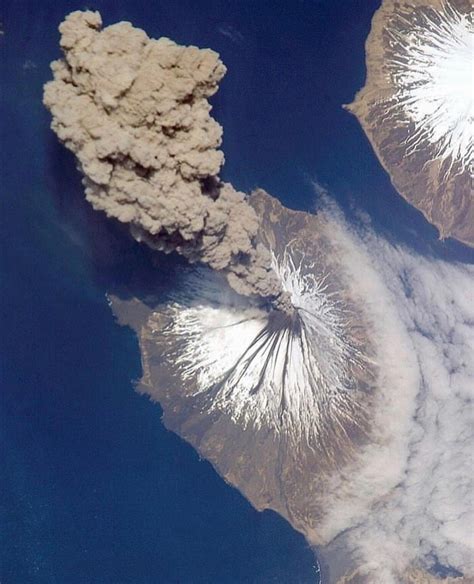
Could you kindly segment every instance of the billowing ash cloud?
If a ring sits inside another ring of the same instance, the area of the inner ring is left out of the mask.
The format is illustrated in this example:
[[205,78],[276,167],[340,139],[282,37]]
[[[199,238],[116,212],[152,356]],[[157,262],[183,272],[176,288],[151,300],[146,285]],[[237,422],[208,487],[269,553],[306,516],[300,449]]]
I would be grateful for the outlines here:
[[272,270],[268,250],[255,243],[259,220],[255,212],[247,203],[244,195],[219,179],[218,174],[224,159],[220,149],[222,129],[210,115],[211,107],[206,99],[215,93],[226,70],[217,53],[210,50],[179,46],[169,39],[150,40],[145,32],[124,21],[101,30],[102,21],[99,12],[74,12],[59,26],[64,59],[51,63],[55,80],[45,85],[44,102],[53,115],[52,127],[62,142],[75,154],[84,177],[86,196],[94,208],[129,225],[134,237],[159,250],[179,252],[191,262],[200,261],[217,270],[224,271],[231,286],[241,294],[278,298],[282,289]]

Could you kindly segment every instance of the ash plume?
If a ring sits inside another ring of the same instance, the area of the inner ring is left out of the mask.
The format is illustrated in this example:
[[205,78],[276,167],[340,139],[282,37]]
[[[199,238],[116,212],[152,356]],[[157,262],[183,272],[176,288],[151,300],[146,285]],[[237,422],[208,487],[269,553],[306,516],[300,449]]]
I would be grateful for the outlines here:
[[272,299],[274,305],[283,309],[287,302],[278,279],[272,269],[269,251],[257,241],[259,219],[244,195],[220,180],[218,174],[225,158],[220,150],[222,129],[210,115],[211,107],[207,99],[215,93],[227,69],[213,50],[180,46],[167,38],[151,39],[142,31],[125,22],[103,28],[99,12],[78,11],[70,14],[59,27],[64,58],[51,63],[54,80],[45,84],[44,103],[53,116],[52,128],[64,145],[76,155],[79,167],[84,176],[85,196],[94,208],[128,225],[133,237],[162,252],[177,252],[191,262],[201,262],[225,274],[230,285],[240,294]]

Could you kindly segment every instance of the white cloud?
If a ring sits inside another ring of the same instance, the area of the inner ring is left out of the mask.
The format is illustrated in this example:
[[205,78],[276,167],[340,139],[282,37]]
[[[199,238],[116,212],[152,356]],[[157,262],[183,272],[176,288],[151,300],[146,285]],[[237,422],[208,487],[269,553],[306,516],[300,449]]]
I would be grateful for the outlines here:
[[[450,263],[417,255],[401,246],[393,246],[365,228],[357,234],[352,232],[339,216],[332,212],[340,231],[334,234],[345,242],[349,267],[353,272],[354,286],[375,316],[386,302],[393,308],[392,319],[384,319],[378,332],[381,364],[390,383],[380,389],[392,403],[379,410],[382,426],[389,428],[390,443],[388,452],[367,453],[367,468],[371,468],[380,455],[373,483],[387,477],[387,492],[383,498],[377,499],[347,522],[348,515],[356,509],[365,487],[371,489],[370,474],[365,486],[359,477],[349,481],[349,497],[332,507],[332,522],[336,525],[340,513],[346,520],[345,543],[358,562],[372,571],[374,582],[398,582],[407,564],[413,562],[432,567],[437,563],[454,568],[472,577],[474,573],[474,484],[473,436],[474,420],[472,401],[474,392],[474,266]],[[405,379],[405,387],[395,386],[396,372]]]
[[227,38],[234,43],[239,45],[243,44],[244,40],[245,40],[243,34],[237,29],[231,25],[227,24],[223,24],[218,27],[219,33]]

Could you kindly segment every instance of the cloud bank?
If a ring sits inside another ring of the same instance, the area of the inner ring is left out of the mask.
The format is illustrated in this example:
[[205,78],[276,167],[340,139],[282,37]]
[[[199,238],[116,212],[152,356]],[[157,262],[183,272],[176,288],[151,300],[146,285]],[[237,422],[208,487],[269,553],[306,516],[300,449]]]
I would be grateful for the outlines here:
[[54,80],[45,85],[44,102],[53,117],[52,128],[66,147],[74,153],[83,174],[86,198],[95,208],[128,225],[134,237],[161,251],[176,251],[192,262],[201,261],[216,270],[224,271],[231,286],[241,294],[272,298],[279,307],[284,303],[278,281],[272,270],[268,250],[255,242],[259,219],[241,193],[219,179],[218,174],[224,159],[220,149],[222,129],[210,115],[209,97],[215,93],[226,70],[217,53],[207,49],[180,46],[168,39],[150,40],[145,32],[125,22],[103,28],[100,13],[87,11],[71,13],[60,26],[63,59],[52,63]]
[[379,345],[378,362],[381,373],[379,392],[384,397],[373,420],[373,424],[386,429],[386,450],[381,443],[362,455],[365,469],[353,476],[342,475],[333,481],[334,492],[328,498],[331,514],[326,524],[328,538],[332,540],[326,551],[330,560],[345,550],[356,567],[352,576],[342,581],[392,584],[435,581],[434,576],[466,576],[462,581],[471,582],[474,577],[474,408],[474,267],[470,265],[452,264],[415,254],[402,246],[389,244],[366,227],[357,231],[348,226],[337,211],[332,211],[335,222],[334,236],[343,242],[347,255],[347,265],[354,279],[354,288],[375,320],[382,319],[383,327],[374,327],[374,341]]

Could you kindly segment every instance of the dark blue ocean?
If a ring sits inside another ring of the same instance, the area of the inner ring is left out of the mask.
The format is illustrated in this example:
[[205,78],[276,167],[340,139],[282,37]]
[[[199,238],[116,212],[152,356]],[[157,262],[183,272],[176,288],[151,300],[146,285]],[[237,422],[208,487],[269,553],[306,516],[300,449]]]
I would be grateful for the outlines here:
[[394,192],[355,120],[341,108],[364,82],[364,44],[378,0],[298,0],[292,1],[206,0],[92,1],[85,4],[71,1],[16,0],[2,2],[1,69],[1,244],[0,540],[0,583],[5,584],[232,584],[246,583],[317,584],[316,560],[303,538],[273,512],[258,513],[182,440],[162,427],[160,408],[134,392],[132,382],[140,377],[139,349],[133,332],[117,325],[107,304],[106,291],[157,278],[147,252],[87,207],[83,200],[80,179],[71,156],[57,144],[41,101],[42,85],[49,77],[49,61],[59,56],[57,25],[72,9],[100,9],[106,24],[128,19],[154,37],[168,36],[181,43],[209,46],[220,52],[229,72],[214,102],[214,115],[225,127],[224,148],[227,160],[224,176],[244,191],[260,185],[293,208],[312,209],[315,198],[312,180],[331,191],[349,215],[357,208],[369,213],[376,228],[388,237],[437,254],[458,257],[464,253],[461,246],[437,243],[435,230]]

